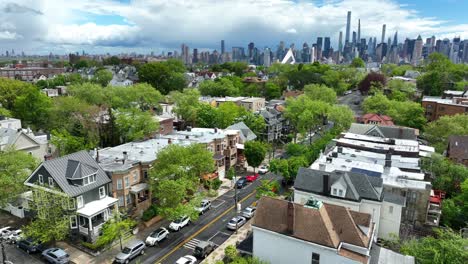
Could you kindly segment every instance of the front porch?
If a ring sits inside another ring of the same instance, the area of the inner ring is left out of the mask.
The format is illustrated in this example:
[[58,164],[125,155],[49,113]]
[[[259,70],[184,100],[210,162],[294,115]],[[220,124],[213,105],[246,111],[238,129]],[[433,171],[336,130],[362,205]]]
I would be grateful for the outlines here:
[[140,183],[131,187],[130,192],[134,196],[133,201],[133,205],[134,211],[133,209],[132,215],[139,215],[141,216],[145,210],[149,208],[151,205],[151,197],[148,184],[146,183]]
[[82,208],[77,211],[78,221],[78,225],[79,233],[86,236],[88,242],[94,243],[97,238],[104,223],[113,217],[113,212],[118,201],[119,200],[108,196],[101,199],[87,204]]

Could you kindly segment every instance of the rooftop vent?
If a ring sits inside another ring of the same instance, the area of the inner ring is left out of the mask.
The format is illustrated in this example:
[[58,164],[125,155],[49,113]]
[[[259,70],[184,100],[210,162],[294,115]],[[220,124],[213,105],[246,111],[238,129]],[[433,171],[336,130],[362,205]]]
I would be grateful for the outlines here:
[[316,199],[312,197],[310,197],[304,205],[304,207],[319,210],[322,206],[323,205],[322,201]]

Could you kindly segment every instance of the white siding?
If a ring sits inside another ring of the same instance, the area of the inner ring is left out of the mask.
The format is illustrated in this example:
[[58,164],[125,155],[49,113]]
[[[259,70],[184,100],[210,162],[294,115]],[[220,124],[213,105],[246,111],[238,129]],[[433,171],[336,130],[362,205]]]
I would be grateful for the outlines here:
[[[401,223],[402,206],[397,204],[389,203],[384,201],[382,207],[381,211],[381,215],[380,226],[378,231],[379,237],[384,238],[390,238],[389,234],[394,234],[398,236]],[[393,208],[390,214],[390,209],[391,205]]]
[[303,264],[310,264],[312,259],[312,253],[320,254],[320,263],[349,264],[361,263],[341,256],[337,254],[336,249],[324,247],[276,233],[255,227],[252,227],[253,231],[253,255],[258,258],[271,264],[282,264],[286,263]]

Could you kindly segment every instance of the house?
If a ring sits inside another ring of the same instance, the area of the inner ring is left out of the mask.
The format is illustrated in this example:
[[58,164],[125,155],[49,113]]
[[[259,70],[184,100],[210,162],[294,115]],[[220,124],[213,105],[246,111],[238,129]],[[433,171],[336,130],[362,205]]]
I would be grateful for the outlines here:
[[22,128],[21,121],[21,120],[13,118],[11,118],[3,116],[0,115],[0,128],[8,128],[16,130]]
[[72,237],[77,237],[89,242],[94,242],[97,238],[104,223],[111,218],[118,200],[109,196],[110,190],[109,185],[111,181],[104,171],[94,159],[85,151],[80,151],[60,158],[44,161],[28,178],[24,184],[33,190],[40,188],[49,191],[58,191],[68,197],[71,201],[69,208],[74,212],[70,217],[70,231]]
[[251,98],[247,98],[240,100],[239,105],[243,107],[248,111],[252,112],[256,112],[264,108],[265,108],[265,98],[257,97],[249,97]]
[[260,97],[207,97],[203,97],[203,96],[199,98],[199,102],[204,102],[209,104],[214,107],[219,107],[220,105],[224,103],[231,102],[239,106],[243,107],[248,111],[252,112],[256,112],[264,108],[265,106],[265,99]]
[[398,126],[389,126],[369,124],[364,124],[352,123],[348,131],[348,132],[356,134],[374,136],[374,137],[389,138],[401,139],[416,140],[419,135],[419,130],[413,128]]
[[269,142],[272,142],[280,139],[282,135],[284,118],[282,112],[279,111],[275,108],[268,107],[270,108],[263,109],[257,112],[260,115],[264,118],[266,125],[265,129],[264,130],[260,135],[263,139]]
[[391,194],[385,195],[383,189],[383,179],[356,172],[336,170],[332,172],[327,172],[305,168],[300,168],[298,172],[294,186],[294,203],[305,204],[311,197],[318,200],[328,203],[343,206],[355,211],[371,215],[372,219],[376,226],[377,233],[379,238],[390,238],[390,234],[399,234],[402,209],[404,205],[404,198],[399,197],[395,197]]
[[0,128],[0,151],[5,150],[10,147],[23,152],[28,153],[36,158],[36,159],[41,160],[47,159],[52,153],[52,147],[49,143],[49,136],[46,134],[39,134],[35,135],[30,129],[22,129]]
[[447,157],[454,162],[461,164],[462,164],[468,167],[468,136],[466,135],[462,136],[456,135],[451,135],[448,140],[449,141],[446,154]]
[[41,92],[45,94],[49,97],[55,97],[59,96],[59,91],[58,89],[48,88],[44,88],[46,89],[42,89]]
[[324,203],[318,200],[312,199],[303,205],[279,199],[268,197],[263,197],[258,202],[257,211],[252,224],[253,236],[253,256],[272,264],[293,263],[297,264],[342,263],[368,263],[370,258],[370,250],[372,243],[375,239],[375,225],[372,221],[371,215],[354,211],[342,206]]
[[436,120],[442,116],[450,116],[458,114],[468,114],[468,94],[466,90],[461,93],[457,91],[445,91],[444,93],[448,98],[444,97],[424,96],[422,100],[422,106],[425,110],[425,115],[428,121],[432,121]]
[[388,116],[384,115],[377,114],[371,113],[369,113],[364,115],[360,118],[360,122],[361,122],[364,124],[370,124],[388,126],[393,126],[394,124],[392,118]]
[[168,114],[166,113],[161,115],[155,116],[159,124],[159,135],[165,135],[173,133],[174,129],[174,118]]
[[236,130],[240,131],[240,142],[238,143],[244,144],[249,141],[255,140],[257,137],[247,125],[243,122],[238,122],[226,128],[228,130]]

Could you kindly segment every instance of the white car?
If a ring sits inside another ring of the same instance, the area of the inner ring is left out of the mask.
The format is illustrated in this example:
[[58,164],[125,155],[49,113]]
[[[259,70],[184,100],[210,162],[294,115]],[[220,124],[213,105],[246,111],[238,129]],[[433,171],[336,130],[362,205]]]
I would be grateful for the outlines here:
[[194,256],[188,255],[185,256],[180,258],[174,263],[177,264],[195,264],[197,260]]
[[4,238],[8,237],[11,233],[12,232],[18,229],[13,228],[8,226],[8,227],[1,228],[0,231],[0,238]]
[[203,214],[210,209],[211,209],[211,201],[209,200],[204,199],[203,201],[202,199],[200,206],[195,208],[199,213],[199,214]]
[[243,216],[249,219],[253,217],[254,216],[256,211],[256,207],[250,206],[248,207],[246,207],[242,212],[242,216]]
[[169,236],[169,231],[165,228],[162,227],[152,232],[146,239],[145,243],[149,246],[153,246]]
[[22,231],[23,230],[19,229],[17,230],[11,231],[9,235],[5,237],[8,243],[15,243],[19,240],[21,239],[22,235]]
[[189,224],[190,220],[191,219],[187,216],[183,216],[178,219],[174,220],[169,226],[169,229],[176,231],[178,231],[184,227]]
[[263,165],[259,167],[258,172],[261,174],[266,174],[269,170],[268,166],[267,165]]
[[237,216],[233,218],[228,222],[228,223],[226,227],[230,230],[234,230],[238,229],[243,226],[246,222],[247,221],[245,217],[241,216]]

